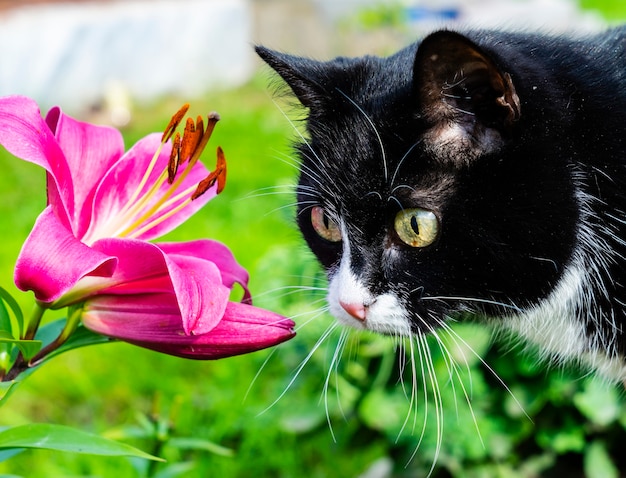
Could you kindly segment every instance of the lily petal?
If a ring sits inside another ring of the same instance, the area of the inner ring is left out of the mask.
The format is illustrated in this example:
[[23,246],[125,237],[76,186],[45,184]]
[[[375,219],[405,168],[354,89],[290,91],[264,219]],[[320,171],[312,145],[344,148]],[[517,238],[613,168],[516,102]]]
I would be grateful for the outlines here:
[[59,220],[49,205],[39,216],[18,257],[14,274],[15,284],[22,290],[33,290],[37,299],[43,302],[52,302],[71,289],[81,278],[89,275],[105,277],[111,276],[117,265],[117,258],[93,249],[80,242],[73,235]]
[[[79,238],[83,236],[91,221],[92,203],[96,188],[101,179],[114,163],[118,161],[124,152],[124,143],[121,133],[116,129],[105,126],[99,126],[79,121],[63,114],[60,108],[56,107],[50,110],[46,117],[46,123],[55,136],[57,142],[64,153],[69,172],[73,180],[73,196],[75,216],[72,221],[74,233]],[[67,201],[71,198],[67,197],[63,201]]]
[[241,266],[236,260],[232,252],[223,244],[214,240],[195,240],[195,241],[168,243],[158,243],[159,247],[168,254],[185,255],[204,258],[216,264],[219,269],[222,279],[222,283],[231,290],[236,282],[244,288],[244,295],[242,302],[247,303],[251,303],[251,296],[248,287],[249,275],[246,269]]
[[41,116],[39,108],[35,102],[29,98],[21,96],[9,96],[0,98],[0,142],[10,153],[19,158],[43,167],[48,173],[48,196],[49,202],[62,223],[69,227],[74,213],[74,191],[72,178],[65,156],[51,130]]
[[176,356],[195,359],[216,359],[250,352],[272,346],[285,341],[296,335],[293,331],[294,323],[290,320],[277,314],[245,304],[229,302],[223,318],[218,325],[207,334],[187,336],[181,328],[175,297],[171,294],[146,294],[127,297],[99,296],[89,301],[83,314],[83,322],[86,327],[95,332],[129,342],[150,349]]
[[206,333],[213,329],[221,320],[230,295],[230,289],[222,284],[220,271],[213,262],[194,257],[178,255],[166,255],[170,275],[181,311],[183,328],[187,335],[197,335]]

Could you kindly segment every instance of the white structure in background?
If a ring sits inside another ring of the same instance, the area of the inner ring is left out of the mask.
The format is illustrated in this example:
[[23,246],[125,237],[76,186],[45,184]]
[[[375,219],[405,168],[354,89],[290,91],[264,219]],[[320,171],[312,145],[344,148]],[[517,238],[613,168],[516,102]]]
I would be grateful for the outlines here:
[[247,0],[127,0],[102,3],[75,3],[25,6],[3,12],[0,18],[0,95],[25,94],[37,100],[44,110],[56,104],[62,104],[65,110],[83,110],[102,101],[108,96],[121,101],[126,97],[147,99],[168,93],[180,93],[187,97],[202,93],[211,87],[237,85],[249,79],[254,69],[251,47],[252,13]]
[[470,25],[485,28],[503,28],[529,30],[539,30],[557,33],[563,32],[586,33],[600,30],[606,26],[605,22],[597,12],[581,11],[578,0],[464,0],[461,2],[462,8],[462,21]]
[[[576,0],[393,0],[406,7],[411,24],[419,31],[428,31],[443,26],[465,26],[485,28],[499,28],[533,30],[541,30],[553,32],[576,31],[581,33],[598,30],[605,25],[599,14],[581,11]],[[348,15],[360,7],[372,7],[386,3],[380,0],[312,0],[329,18],[338,18]]]

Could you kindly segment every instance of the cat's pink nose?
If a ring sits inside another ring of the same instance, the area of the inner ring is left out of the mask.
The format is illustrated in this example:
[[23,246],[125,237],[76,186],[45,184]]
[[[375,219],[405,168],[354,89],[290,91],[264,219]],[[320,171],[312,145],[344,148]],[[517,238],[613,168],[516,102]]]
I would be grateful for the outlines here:
[[342,308],[349,314],[356,319],[363,322],[366,318],[366,308],[363,304],[355,303],[348,303],[341,301],[339,301]]

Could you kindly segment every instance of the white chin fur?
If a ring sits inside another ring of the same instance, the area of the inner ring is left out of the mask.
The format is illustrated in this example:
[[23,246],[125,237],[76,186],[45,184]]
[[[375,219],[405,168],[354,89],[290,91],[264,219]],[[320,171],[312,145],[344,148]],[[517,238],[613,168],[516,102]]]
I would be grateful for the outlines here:
[[[387,293],[377,296],[373,296],[351,271],[349,250],[345,250],[339,267],[331,276],[328,295],[328,301],[331,314],[341,323],[359,329],[398,336],[407,336],[412,333],[407,311],[397,298],[392,293]],[[368,305],[365,320],[361,321],[353,317],[345,311],[339,302]]]

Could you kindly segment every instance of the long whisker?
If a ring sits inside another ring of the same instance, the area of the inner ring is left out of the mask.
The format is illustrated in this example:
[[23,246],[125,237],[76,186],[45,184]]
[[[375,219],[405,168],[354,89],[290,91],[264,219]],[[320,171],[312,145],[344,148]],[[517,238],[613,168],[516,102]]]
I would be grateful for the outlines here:
[[[332,426],[332,422],[328,402],[328,391],[331,375],[335,372],[336,377],[338,374],[338,363],[342,354],[343,348],[344,348],[347,335],[347,331],[344,329],[341,333],[330,364],[323,388],[323,395],[325,407],[325,411],[328,425],[332,439],[336,444],[336,437]],[[336,387],[336,391],[338,394],[338,387]],[[338,401],[339,403],[339,397],[337,397]]]
[[[429,381],[433,391],[433,398],[435,410],[437,439],[436,442],[435,453],[431,467],[427,475],[427,478],[431,476],[434,471],[441,451],[443,436],[443,429],[444,425],[443,416],[443,404],[441,392],[437,380],[432,357],[428,349],[427,339],[425,335],[421,335],[417,338],[422,342],[423,357],[426,363],[426,367],[428,372]],[[417,448],[411,458],[413,459],[417,450]]]
[[422,139],[420,139],[411,146],[404,155],[398,163],[395,170],[390,182],[390,187],[393,186],[393,185],[398,174],[401,166],[402,164],[407,158],[413,150],[415,148],[422,142]]
[[514,305],[488,299],[466,297],[456,296],[422,296],[421,299],[422,300],[449,301],[460,301],[482,303],[499,306],[500,307],[511,309],[519,313],[523,313],[522,309]]
[[[275,100],[271,99],[278,109],[294,130],[304,145],[312,155],[312,157],[316,160],[317,164],[323,164],[322,159],[314,149],[311,144],[288,116],[278,104]],[[314,171],[300,163],[297,167],[301,173],[307,176],[318,185],[320,189],[328,191],[327,189],[318,176],[315,171]],[[294,166],[293,163],[285,161],[288,164]],[[332,178],[327,177],[327,179],[331,180],[330,184],[332,184]],[[329,175],[324,170],[323,174]]]
[[376,136],[378,141],[381,148],[381,152],[383,164],[383,170],[385,181],[388,181],[388,169],[384,144],[380,135],[374,123],[367,113],[363,109],[360,105],[359,105],[345,93],[341,89],[337,88],[335,89],[343,96],[363,115],[366,120],[370,125],[373,131]]
[[424,407],[422,429],[413,453],[407,462],[405,467],[407,467],[413,459],[425,437],[428,417],[429,404],[428,397],[426,377],[424,366],[423,354],[421,342],[417,337],[413,337],[408,340],[410,348],[411,364],[411,369],[413,380],[415,381],[414,388],[417,389],[417,368],[415,362],[415,349],[414,344],[417,346],[418,358],[420,366],[420,373],[423,391],[424,401]]
[[[397,435],[396,442],[399,440],[408,423],[414,408],[415,408],[413,415],[414,420],[413,425],[413,431],[415,431],[418,407],[417,406],[417,395],[418,391],[417,386],[417,370],[415,364],[414,348],[411,339],[407,339],[410,344],[411,379],[411,386],[409,398],[409,405],[407,414],[400,430]],[[402,378],[404,374],[404,370],[405,364],[401,364],[400,376],[402,380],[402,386],[406,396],[406,392],[404,382]],[[422,429],[422,433],[420,439],[420,443],[424,433],[424,429]]]
[[[478,423],[471,401],[470,397],[461,377],[458,364],[454,359],[448,348],[438,335],[436,333],[435,338],[438,343],[443,354],[444,359],[450,373],[455,375],[458,381],[465,399],[481,444],[484,449],[485,445],[479,428]],[[466,358],[464,356],[464,359],[468,374],[471,381],[471,372]],[[453,342],[458,346],[458,342],[455,337],[448,335]],[[455,404],[456,402],[456,393],[455,395]],[[453,380],[452,375],[450,380]],[[444,331],[448,332],[445,328]]]
[[[307,291],[308,292],[318,292],[326,294],[326,288],[322,287],[299,285],[293,285],[289,286],[282,286],[278,288],[267,290],[263,292],[255,294],[255,299],[263,298],[269,296],[280,298],[301,292]],[[280,295],[275,295],[280,292]]]
[[254,385],[264,369],[269,362],[271,358],[278,349],[278,347],[274,347],[271,351],[267,356],[253,378],[246,391],[244,395],[243,402],[245,402]]
[[295,207],[304,205],[306,204],[312,207],[319,203],[316,201],[306,201],[302,202],[294,202],[281,205],[274,208],[263,214],[263,217],[269,216],[283,210],[290,209],[295,209]]
[[511,390],[495,371],[455,330],[444,322],[440,322],[440,326],[447,331],[469,350],[493,376],[508,393],[528,420],[533,421],[517,398],[515,396]]
[[298,332],[302,330],[303,328],[328,312],[329,309],[328,306],[318,308],[316,311],[306,311],[289,317],[294,319],[311,314],[315,314],[313,316],[305,321],[298,324],[294,329],[294,331]]
[[270,405],[256,415],[259,416],[265,413],[278,403],[295,382],[304,368],[311,358],[321,345],[332,333],[338,326],[338,322],[333,322],[321,336],[308,354],[301,362],[294,374],[294,375],[283,391]]
[[[319,188],[323,190],[328,191],[321,179],[318,175],[318,172],[309,167],[304,164],[295,165],[285,159],[277,158],[278,160],[296,168],[302,175],[307,177],[313,181]],[[317,162],[322,161],[317,154],[313,153],[313,157]],[[305,143],[309,149],[313,148],[307,143]],[[321,172],[326,175],[328,175],[323,171]],[[291,159],[288,155],[287,158]],[[328,176],[327,179],[331,179]]]
[[319,160],[319,158],[314,150],[311,146],[309,142],[284,111],[273,98],[272,101],[284,117],[296,132],[300,138],[302,142],[306,145],[310,152]]
[[[290,316],[291,319],[296,319],[299,317],[314,314],[307,321],[297,324],[295,331],[299,331],[307,325],[326,313],[328,310],[328,306],[312,311],[308,311],[298,314]],[[244,395],[243,401],[245,401],[257,380],[268,363],[274,354],[280,348],[274,347],[265,359],[253,378]],[[275,404],[278,400],[275,401],[268,409]],[[284,394],[288,389],[291,383],[283,393]],[[323,301],[323,298],[315,302]],[[263,414],[267,409],[262,412]]]

